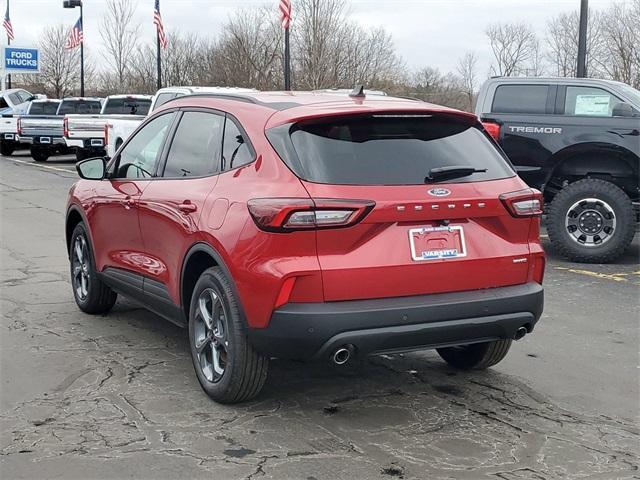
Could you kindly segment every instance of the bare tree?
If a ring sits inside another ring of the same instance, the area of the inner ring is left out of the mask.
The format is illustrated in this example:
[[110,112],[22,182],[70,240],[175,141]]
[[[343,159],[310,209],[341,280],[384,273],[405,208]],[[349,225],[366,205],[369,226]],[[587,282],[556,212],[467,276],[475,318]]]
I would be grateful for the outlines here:
[[602,23],[602,30],[606,52],[599,62],[600,67],[609,77],[632,85],[640,88],[640,0],[635,0],[630,3],[615,3],[604,13]]
[[536,51],[536,38],[535,34],[530,26],[524,23],[497,23],[489,25],[486,31],[496,62],[491,68],[493,73],[502,76],[512,76],[522,74],[530,67],[530,63],[534,58]]
[[477,64],[478,60],[477,55],[473,52],[468,52],[458,61],[457,72],[459,74],[462,86],[468,99],[468,103],[467,107],[469,111],[472,111],[474,106],[475,94],[477,83]]
[[[579,25],[579,15],[578,11],[563,13],[551,19],[548,24],[545,42],[547,48],[546,57],[555,76],[572,77],[577,74],[577,60]],[[603,54],[602,17],[599,11],[589,10],[587,37],[587,48],[586,63],[588,76],[600,76],[601,69],[600,64]]]
[[26,79],[29,84],[39,87],[47,95],[54,98],[62,98],[74,93],[79,83],[80,75],[80,66],[79,49],[67,50],[65,46],[69,31],[67,26],[62,24],[45,28],[41,34],[39,43],[41,67],[40,72],[37,76]]
[[116,88],[121,90],[127,88],[127,78],[138,43],[140,25],[133,20],[136,8],[136,3],[129,0],[108,0],[106,4],[106,12],[101,21],[101,34],[104,45],[103,55],[110,67],[114,78],[108,78],[112,75],[103,75],[104,80],[113,83]]

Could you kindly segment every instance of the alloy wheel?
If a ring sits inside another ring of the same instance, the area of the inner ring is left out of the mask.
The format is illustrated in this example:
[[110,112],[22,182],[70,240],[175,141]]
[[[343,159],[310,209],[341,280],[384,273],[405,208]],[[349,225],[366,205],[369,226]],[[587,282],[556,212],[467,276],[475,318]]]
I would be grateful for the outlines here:
[[78,298],[83,301],[87,298],[89,291],[90,268],[88,247],[86,240],[83,235],[78,235],[74,241],[72,258],[73,276],[74,289]]
[[194,344],[197,354],[199,367],[204,377],[210,382],[218,382],[224,374],[227,365],[229,345],[227,323],[227,316],[220,295],[211,288],[204,289],[198,299],[195,315],[194,333]]
[[589,247],[599,246],[605,243],[611,239],[616,229],[616,218],[615,213],[609,204],[598,198],[586,198],[575,202],[567,211],[565,222],[565,226],[572,240],[584,246]]

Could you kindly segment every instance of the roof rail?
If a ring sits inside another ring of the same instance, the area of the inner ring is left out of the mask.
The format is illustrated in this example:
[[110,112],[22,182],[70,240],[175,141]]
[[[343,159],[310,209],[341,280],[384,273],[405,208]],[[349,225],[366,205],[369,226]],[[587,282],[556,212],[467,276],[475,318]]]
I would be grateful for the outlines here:
[[260,103],[254,98],[249,96],[221,93],[212,93],[204,92],[200,93],[194,92],[192,93],[176,97],[162,104],[165,105],[175,101],[193,97],[202,97],[217,98],[227,100],[231,100],[255,104]]

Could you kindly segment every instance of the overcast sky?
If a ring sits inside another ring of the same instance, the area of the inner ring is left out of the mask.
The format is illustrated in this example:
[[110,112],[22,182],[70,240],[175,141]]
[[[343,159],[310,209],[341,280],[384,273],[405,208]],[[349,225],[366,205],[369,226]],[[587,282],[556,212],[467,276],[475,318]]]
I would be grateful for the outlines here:
[[[548,19],[560,13],[578,9],[581,0],[345,0],[349,6],[351,18],[366,26],[382,26],[393,35],[397,50],[411,68],[427,65],[438,67],[444,72],[455,69],[457,59],[468,51],[474,51],[479,55],[481,73],[487,73],[491,60],[491,53],[484,32],[489,23],[497,21],[527,21],[542,37]],[[161,0],[161,8],[166,28],[209,35],[215,35],[226,18],[238,7],[271,5],[277,10],[278,0]],[[62,9],[62,0],[11,0],[11,17],[16,37],[14,44],[28,46],[36,44],[39,32],[48,25],[63,23],[71,27],[77,19],[78,10]],[[85,0],[85,45],[95,52],[101,45],[99,20],[105,9],[106,0]],[[136,15],[143,24],[142,35],[152,41],[156,41],[152,21],[154,0],[130,0],[138,3]],[[605,9],[615,0],[590,0],[591,9]],[[4,1],[0,0],[0,10],[4,11]],[[294,29],[295,25],[295,0],[292,0],[294,11]],[[617,0],[625,3],[632,0]]]

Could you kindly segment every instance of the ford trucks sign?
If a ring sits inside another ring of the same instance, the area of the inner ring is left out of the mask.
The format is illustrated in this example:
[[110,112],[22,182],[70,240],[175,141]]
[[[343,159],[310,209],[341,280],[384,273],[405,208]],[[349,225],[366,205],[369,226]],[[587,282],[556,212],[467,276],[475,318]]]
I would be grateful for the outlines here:
[[38,48],[23,48],[19,47],[5,46],[3,50],[3,69],[5,73],[38,73],[40,70],[40,60]]

